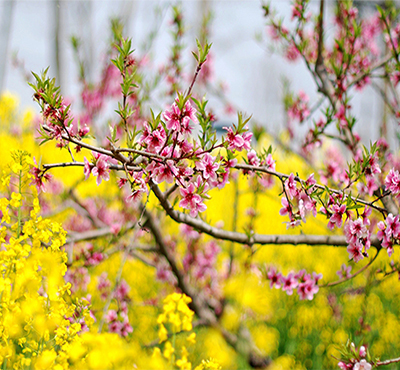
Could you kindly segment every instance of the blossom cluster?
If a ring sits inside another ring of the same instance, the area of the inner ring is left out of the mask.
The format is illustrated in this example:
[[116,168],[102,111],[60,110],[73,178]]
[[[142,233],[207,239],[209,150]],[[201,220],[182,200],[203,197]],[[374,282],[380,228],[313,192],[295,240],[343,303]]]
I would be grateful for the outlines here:
[[358,350],[353,342],[348,341],[344,350],[343,351],[342,356],[346,358],[339,361],[338,366],[341,370],[371,370],[374,364],[372,363],[370,354],[368,352],[366,347],[362,345]]
[[322,274],[318,274],[314,272],[311,275],[306,272],[306,270],[302,270],[297,273],[291,272],[286,276],[282,275],[283,274],[277,272],[276,268],[269,268],[264,274],[266,279],[270,281],[270,287],[272,288],[281,289],[287,293],[288,295],[292,295],[294,290],[296,289],[300,299],[302,300],[306,299],[308,300],[312,300],[314,296],[319,290],[318,281],[322,278]]
[[[290,220],[287,224],[287,228],[300,225],[301,221],[306,222],[306,215],[311,212],[315,218],[317,213],[316,206],[317,203],[311,196],[313,192],[316,181],[312,173],[302,185],[301,189],[297,187],[297,182],[293,173],[292,172],[283,184],[285,196],[281,199],[282,207],[279,212],[281,216],[288,215]],[[297,210],[295,210],[295,205],[297,205]]]
[[368,256],[367,250],[369,250],[371,243],[370,239],[371,237],[371,233],[369,229],[370,223],[369,217],[372,211],[370,208],[366,208],[361,217],[353,221],[354,220],[349,219],[344,228],[346,238],[346,242],[348,243],[347,251],[349,252],[349,258],[356,262]]

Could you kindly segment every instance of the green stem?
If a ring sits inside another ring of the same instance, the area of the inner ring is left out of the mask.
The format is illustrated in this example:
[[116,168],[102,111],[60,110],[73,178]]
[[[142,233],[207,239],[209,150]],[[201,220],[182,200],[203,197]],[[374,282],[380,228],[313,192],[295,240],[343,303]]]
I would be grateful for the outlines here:
[[173,344],[174,352],[172,354],[171,359],[172,365],[172,369],[176,368],[175,367],[175,355],[176,347],[175,349],[176,343],[176,333],[174,329],[173,338]]
[[[20,204],[18,208],[18,224],[17,237],[19,238],[21,234],[21,214],[22,202],[20,202]],[[21,196],[22,196],[22,171],[20,171],[19,174],[19,187],[18,191]]]

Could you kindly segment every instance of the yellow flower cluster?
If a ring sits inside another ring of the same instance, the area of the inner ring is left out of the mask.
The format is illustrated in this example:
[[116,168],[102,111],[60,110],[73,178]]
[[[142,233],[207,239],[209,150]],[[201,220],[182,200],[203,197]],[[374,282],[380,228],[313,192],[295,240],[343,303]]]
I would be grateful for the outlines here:
[[[175,344],[176,334],[183,331],[192,331],[192,321],[194,313],[187,305],[193,300],[184,294],[172,293],[165,298],[163,302],[163,312],[158,317],[157,321],[160,327],[158,333],[160,343],[164,342],[163,357],[168,360],[170,364],[182,370],[191,370],[192,366],[188,359],[188,351],[183,344],[181,348],[181,357],[175,361]],[[168,332],[165,325],[168,325],[171,329],[173,339],[173,343],[167,340],[168,338]],[[193,343],[195,342],[195,333],[193,333],[187,337],[188,342]],[[156,353],[160,350],[156,349]]]
[[[192,322],[194,313],[187,305],[191,303],[192,299],[184,294],[173,293],[164,298],[163,313],[160,314],[157,321],[160,327],[158,333],[160,343],[164,342],[164,349],[162,353],[163,357],[175,368],[182,370],[192,370],[192,365],[188,358],[189,353],[185,345],[181,345],[180,354],[181,352],[181,357],[175,360],[176,344],[176,334],[183,332],[190,332],[192,329]],[[196,367],[196,370],[217,369],[221,368],[219,364],[214,360],[204,361],[200,365]],[[195,344],[196,333],[193,332],[186,337],[186,341],[191,344]],[[172,343],[168,340],[168,332],[165,325],[171,328],[172,336]],[[161,356],[161,352],[159,348],[156,348],[154,352],[154,356]]]
[[[1,345],[0,362],[4,368],[64,369],[68,367],[68,344],[73,341],[81,328],[81,324],[72,324],[67,318],[72,317],[76,306],[69,303],[70,299],[70,284],[65,284],[63,277],[66,271],[66,253],[59,248],[65,243],[66,234],[60,225],[38,216],[40,209],[36,189],[29,189],[30,176],[28,169],[33,163],[29,155],[21,151],[13,153],[13,163],[9,166],[10,172],[7,177],[11,184],[18,188],[18,192],[12,192],[10,198],[1,198],[0,207],[2,211],[0,245],[0,341]],[[22,207],[27,205],[29,197],[33,198],[30,207],[29,219],[22,216]]]
[[221,365],[215,360],[213,359],[210,359],[206,360],[202,360],[201,364],[196,367],[195,370],[220,370],[222,369]]
[[31,179],[29,171],[33,159],[25,152],[19,151],[12,154],[13,162],[8,167],[8,173],[3,175],[10,187],[19,189],[6,197],[0,198],[0,327],[0,368],[9,369],[61,370],[66,369],[100,369],[151,368],[159,368],[160,362],[148,361],[145,353],[137,346],[131,345],[115,334],[100,334],[88,331],[93,325],[88,302],[83,299],[74,299],[71,295],[71,284],[65,282],[67,256],[63,248],[66,238],[66,233],[59,223],[41,217],[39,201],[35,187],[28,186]]
[[171,324],[171,328],[173,333],[177,333],[181,331],[192,331],[192,321],[194,312],[189,309],[188,305],[193,300],[189,297],[184,294],[174,293],[167,296],[164,300],[163,310],[164,312],[160,314],[157,321],[160,326],[159,335],[160,343],[164,341],[168,338],[166,329],[164,325],[165,323]]

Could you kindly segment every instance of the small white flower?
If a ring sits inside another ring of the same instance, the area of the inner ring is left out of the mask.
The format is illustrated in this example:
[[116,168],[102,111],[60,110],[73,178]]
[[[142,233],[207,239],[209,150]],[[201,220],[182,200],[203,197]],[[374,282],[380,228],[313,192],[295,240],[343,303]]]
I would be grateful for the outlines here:
[[353,370],[370,370],[372,369],[372,365],[368,363],[365,359],[364,359],[359,362],[358,362],[354,365]]

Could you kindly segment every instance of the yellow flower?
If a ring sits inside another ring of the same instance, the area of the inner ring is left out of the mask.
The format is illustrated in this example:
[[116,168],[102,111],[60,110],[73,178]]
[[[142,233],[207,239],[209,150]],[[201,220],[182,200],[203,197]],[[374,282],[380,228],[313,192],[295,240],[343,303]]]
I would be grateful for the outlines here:
[[222,368],[220,364],[214,359],[211,358],[207,360],[202,360],[201,364],[196,367],[195,370],[221,370]]
[[22,195],[19,193],[12,192],[11,197],[10,205],[15,208],[18,208],[21,204]]
[[177,365],[179,369],[184,370],[191,370],[192,367],[190,362],[188,360],[187,355],[188,357],[188,352],[185,346],[183,346],[181,351],[182,355],[182,357],[176,361],[176,365]]
[[3,214],[1,222],[10,223],[11,221],[8,210],[9,201],[5,198],[1,198],[0,201],[0,210],[2,213]]
[[164,349],[164,350],[163,354],[165,358],[169,360],[171,357],[171,356],[175,351],[175,350],[172,345],[168,340],[165,344]]
[[35,364],[35,370],[53,369],[54,367],[54,361],[55,361],[57,357],[57,353],[56,353],[53,348],[52,350],[46,350],[41,353],[37,360]]
[[185,339],[189,342],[193,344],[197,343],[196,342],[196,333],[192,332],[194,333],[192,333]]
[[164,325],[160,324],[160,328],[158,332],[159,339],[159,343],[163,343],[162,342],[168,339],[168,333]]

